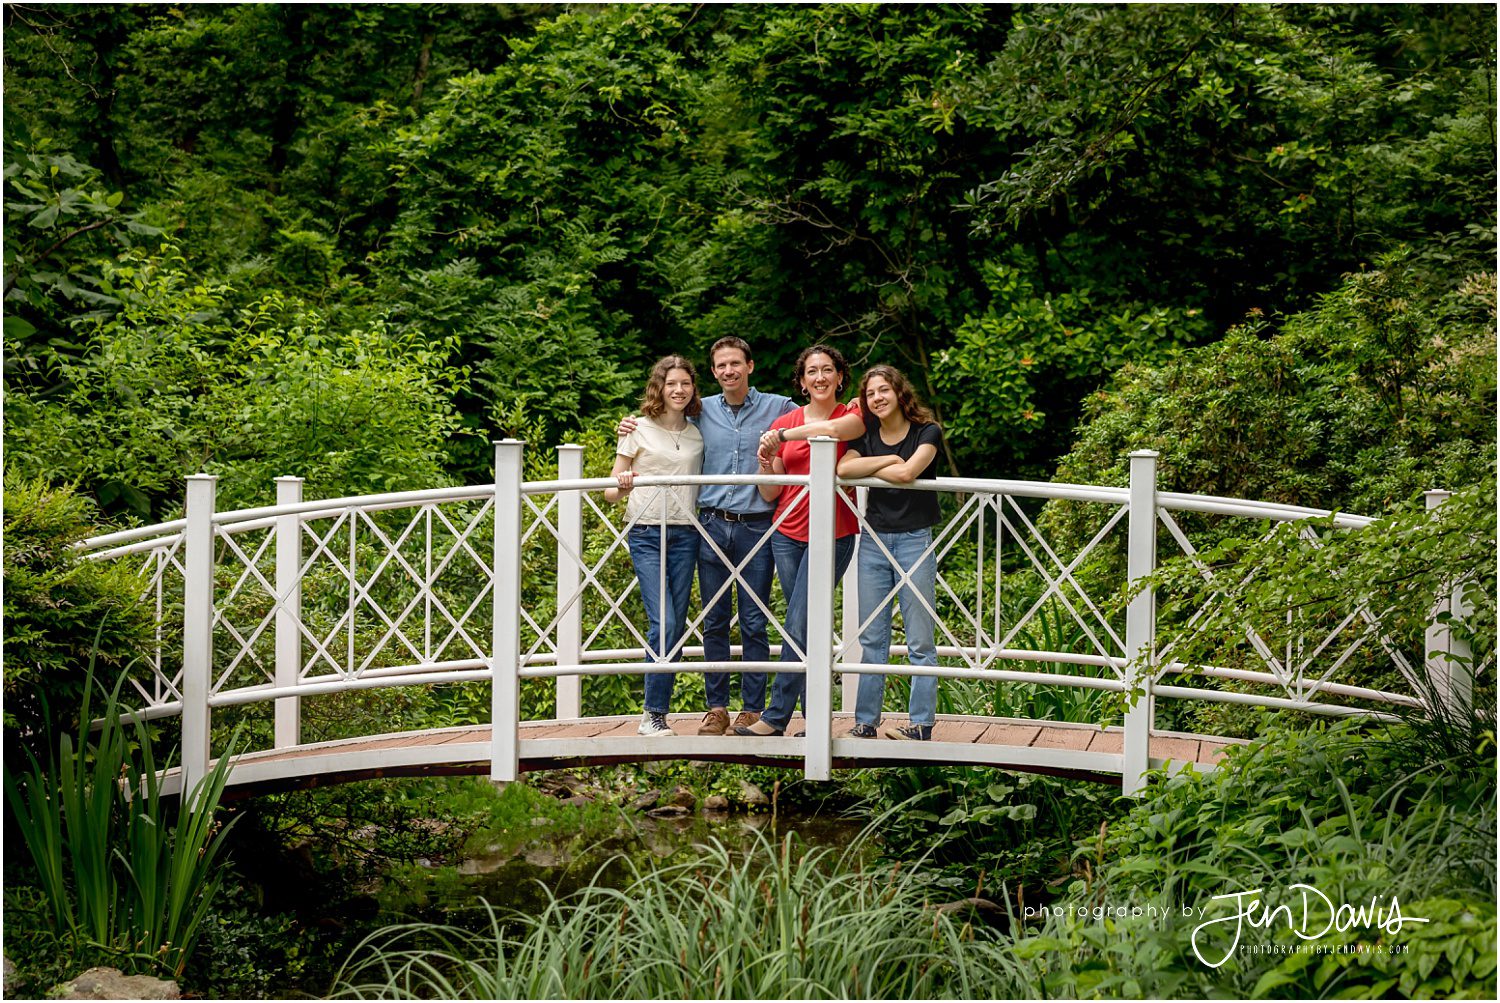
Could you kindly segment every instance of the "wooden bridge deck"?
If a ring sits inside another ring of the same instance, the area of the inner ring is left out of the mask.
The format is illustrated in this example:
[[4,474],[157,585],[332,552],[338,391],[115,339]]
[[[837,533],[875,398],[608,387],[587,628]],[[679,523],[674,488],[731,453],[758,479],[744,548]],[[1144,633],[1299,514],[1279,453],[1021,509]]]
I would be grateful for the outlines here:
[[[834,769],[900,765],[983,765],[1112,783],[1118,783],[1123,769],[1123,732],[1086,724],[940,715],[930,743],[851,738],[852,714],[834,713],[832,753]],[[236,757],[226,794],[231,797],[392,776],[489,774],[490,730],[488,725],[382,735],[249,753]],[[524,722],[519,733],[522,771],[668,759],[740,762],[801,768],[804,740],[790,737],[697,736],[699,714],[670,715],[674,736],[649,738],[635,734],[639,716],[612,716],[569,721]],[[1199,771],[1213,770],[1226,747],[1240,740],[1178,733],[1156,733],[1150,740],[1151,765],[1181,768],[1191,763]],[[803,730],[802,718],[796,717],[787,731],[791,735]],[[905,715],[886,715],[884,724],[905,723]],[[163,787],[173,790],[175,776],[167,776]]]

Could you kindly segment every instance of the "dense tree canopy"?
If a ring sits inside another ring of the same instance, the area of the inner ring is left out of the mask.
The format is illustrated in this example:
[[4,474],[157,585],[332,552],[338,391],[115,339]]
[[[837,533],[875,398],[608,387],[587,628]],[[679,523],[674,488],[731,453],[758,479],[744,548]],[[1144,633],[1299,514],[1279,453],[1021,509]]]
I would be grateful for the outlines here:
[[[175,484],[191,465],[261,479],[295,461],[327,491],[361,490],[412,477],[483,478],[488,437],[505,431],[549,444],[628,405],[652,356],[675,349],[701,359],[716,336],[740,333],[756,345],[761,386],[786,390],[790,356],[815,337],[838,343],[859,364],[886,360],[911,371],[949,428],[952,459],[963,472],[1046,475],[1071,445],[1084,405],[1123,365],[1158,366],[1248,320],[1239,338],[1260,339],[1402,246],[1415,247],[1436,287],[1451,290],[1492,265],[1494,245],[1494,9],[1478,5],[1133,5],[701,6],[395,5],[19,6],[5,8],[7,445],[24,473],[79,480],[111,511],[156,514],[175,503]],[[320,395],[350,393],[355,374],[380,422],[318,416]],[[1487,440],[1471,415],[1436,438]],[[413,389],[399,409],[380,406],[381,386]],[[270,483],[244,483],[236,496],[267,498]],[[223,414],[250,415],[230,432]]]

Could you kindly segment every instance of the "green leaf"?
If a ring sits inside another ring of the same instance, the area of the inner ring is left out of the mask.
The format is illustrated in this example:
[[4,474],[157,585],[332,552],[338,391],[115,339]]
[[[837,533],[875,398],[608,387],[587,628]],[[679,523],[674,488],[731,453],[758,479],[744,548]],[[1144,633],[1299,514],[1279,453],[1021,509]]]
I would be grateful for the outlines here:
[[24,341],[36,332],[36,327],[24,319],[13,315],[8,315],[3,318],[3,331],[5,339],[12,342]]
[[1281,986],[1296,984],[1299,978],[1299,974],[1293,974],[1277,969],[1272,969],[1259,978],[1249,996],[1256,998],[1269,998],[1271,990]]

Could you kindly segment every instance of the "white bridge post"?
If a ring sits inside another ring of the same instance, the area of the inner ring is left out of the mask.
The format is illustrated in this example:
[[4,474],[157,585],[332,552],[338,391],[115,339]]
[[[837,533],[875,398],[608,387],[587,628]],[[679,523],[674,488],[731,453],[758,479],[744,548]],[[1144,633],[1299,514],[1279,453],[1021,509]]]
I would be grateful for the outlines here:
[[[1139,689],[1139,696],[1127,706],[1124,723],[1122,788],[1124,794],[1134,794],[1144,786],[1144,775],[1149,767],[1149,742],[1153,719],[1152,685],[1154,678],[1155,618],[1154,589],[1142,588],[1130,601],[1126,614],[1127,695]],[[1159,452],[1140,449],[1129,454],[1130,464],[1127,571],[1131,588],[1154,572],[1156,553],[1156,472]]]
[[491,780],[497,782],[515,781],[519,775],[519,731],[520,717],[519,694],[522,496],[524,441],[506,439],[495,443],[495,479],[493,564],[494,580],[491,658],[492,700],[492,745]]
[[[565,613],[564,608],[578,590],[582,575],[580,563],[583,552],[582,497],[579,491],[558,491],[557,496],[557,602],[556,649],[558,665],[575,665],[581,662],[583,605],[581,595]],[[572,674],[556,676],[555,716],[559,721],[581,718],[581,675]],[[559,481],[578,480],[583,478],[583,447],[574,443],[557,446]]]
[[828,780],[831,774],[831,719],[833,638],[832,599],[835,582],[834,570],[837,440],[820,435],[810,440],[809,542],[806,598],[807,608],[805,646],[806,668],[804,705],[806,726],[804,753],[804,776],[810,780]]
[[215,541],[213,521],[216,505],[216,475],[197,474],[187,477],[184,541],[184,650],[182,679],[181,752],[181,804],[187,806],[197,784],[208,774],[210,755],[210,712],[208,700],[212,679]]
[[[302,529],[300,515],[278,515],[276,522],[276,592],[281,601],[275,620],[275,685],[279,688],[294,687],[301,677],[301,647],[300,624],[302,612],[302,594],[300,576],[302,557],[301,539]],[[274,714],[274,747],[280,749],[300,745],[300,697],[290,696],[276,699]],[[285,476],[275,478],[277,506],[295,505],[303,500],[303,478]]]
[[[1444,613],[1449,614],[1451,620],[1463,620],[1473,614],[1472,604],[1466,601],[1461,587],[1455,584],[1439,592],[1433,611],[1434,620],[1425,631],[1425,669],[1429,683],[1436,698],[1441,701],[1448,715],[1456,717],[1467,713],[1472,705],[1472,646],[1456,636],[1449,622],[1438,621],[1436,617]],[[1451,499],[1451,492],[1444,490],[1428,490],[1424,495],[1428,512],[1435,509]],[[1452,569],[1454,578],[1458,578],[1458,569]]]

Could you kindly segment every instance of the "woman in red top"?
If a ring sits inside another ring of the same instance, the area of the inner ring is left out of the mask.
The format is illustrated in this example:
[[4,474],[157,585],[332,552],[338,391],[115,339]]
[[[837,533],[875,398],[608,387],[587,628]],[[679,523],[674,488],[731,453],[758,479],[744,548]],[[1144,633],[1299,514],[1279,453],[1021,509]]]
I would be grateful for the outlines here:
[[[806,491],[798,486],[761,486],[762,497],[778,502],[774,520],[780,522],[771,542],[777,573],[787,600],[787,613],[783,627],[781,661],[803,662],[806,647],[809,511]],[[809,403],[774,420],[770,430],[774,432],[837,419],[847,414],[859,414],[858,408],[844,405],[838,400],[850,381],[850,368],[838,349],[819,344],[805,349],[796,360],[796,384]],[[739,735],[782,735],[799,701],[804,698],[806,678],[803,673],[780,673],[776,677],[772,699],[758,722],[735,730]],[[761,473],[805,475],[809,472],[810,444],[780,435],[776,454],[760,454]],[[857,519],[849,505],[836,504],[835,579],[841,577],[850,561],[858,528]],[[840,457],[846,448],[842,440],[837,446]]]

